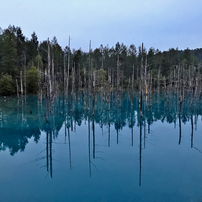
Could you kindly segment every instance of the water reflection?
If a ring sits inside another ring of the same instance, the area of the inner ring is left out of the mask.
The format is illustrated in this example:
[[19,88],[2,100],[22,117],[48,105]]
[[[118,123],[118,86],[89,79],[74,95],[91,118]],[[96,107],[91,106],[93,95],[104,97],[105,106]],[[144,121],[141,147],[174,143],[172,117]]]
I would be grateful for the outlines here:
[[88,132],[88,164],[89,176],[92,177],[92,167],[97,168],[93,162],[97,157],[96,148],[99,142],[97,142],[96,129],[95,125],[98,125],[103,132],[103,128],[107,129],[107,137],[106,146],[110,148],[112,141],[111,135],[112,131],[116,131],[116,144],[120,145],[120,133],[125,128],[130,128],[131,140],[130,146],[134,147],[134,127],[139,127],[139,186],[141,186],[142,176],[142,159],[144,158],[142,150],[146,148],[146,141],[151,132],[151,125],[158,121],[172,123],[176,126],[178,121],[179,129],[179,136],[178,145],[182,144],[183,137],[182,130],[182,123],[186,124],[190,122],[191,128],[191,139],[190,146],[200,152],[200,149],[194,146],[194,126],[197,131],[198,116],[202,116],[201,102],[200,97],[195,100],[191,99],[191,95],[187,94],[183,102],[179,104],[178,96],[173,93],[165,95],[163,94],[154,94],[151,101],[144,97],[142,107],[142,117],[139,108],[139,95],[135,94],[131,97],[129,93],[124,93],[120,96],[121,102],[117,102],[115,94],[111,93],[110,103],[108,97],[104,97],[100,94],[96,94],[95,101],[95,106],[93,109],[93,99],[89,99],[86,105],[85,93],[81,92],[69,97],[68,104],[66,104],[63,96],[59,96],[55,100],[48,122],[46,120],[46,109],[45,100],[40,101],[34,96],[28,96],[26,102],[13,97],[6,98],[0,98],[0,151],[4,151],[8,148],[11,155],[13,155],[19,151],[24,151],[26,146],[31,138],[37,143],[42,132],[46,134],[46,150],[45,157],[37,157],[37,160],[46,159],[45,168],[52,179],[53,175],[53,143],[57,138],[59,133],[61,133],[64,125],[64,144],[68,144],[69,162],[69,168],[72,169],[71,132],[76,132],[78,126],[85,124]]

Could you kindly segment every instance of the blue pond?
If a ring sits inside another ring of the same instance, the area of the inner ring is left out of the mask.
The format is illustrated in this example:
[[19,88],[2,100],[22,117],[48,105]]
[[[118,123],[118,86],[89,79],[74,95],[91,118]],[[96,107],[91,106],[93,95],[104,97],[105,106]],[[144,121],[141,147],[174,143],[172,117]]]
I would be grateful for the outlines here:
[[133,98],[127,93],[123,93],[121,97],[121,105],[117,104],[117,99],[112,93],[109,107],[107,102],[100,94],[96,94],[94,116],[92,116],[92,100],[84,101],[84,93],[77,93],[72,100],[69,95],[68,105],[62,96],[58,96],[54,101],[47,123],[46,119],[46,100],[39,101],[36,96],[27,96],[26,102],[20,98],[12,97],[0,98],[0,201],[8,202],[39,201],[59,202],[64,201],[90,201],[94,202],[129,201],[158,201],[184,201],[202,201],[202,101],[198,98],[187,95],[182,103],[181,111],[179,115],[179,105],[178,96],[174,94],[155,94],[150,102],[145,97],[143,103],[143,114],[140,118],[139,107],[139,94],[135,94]]

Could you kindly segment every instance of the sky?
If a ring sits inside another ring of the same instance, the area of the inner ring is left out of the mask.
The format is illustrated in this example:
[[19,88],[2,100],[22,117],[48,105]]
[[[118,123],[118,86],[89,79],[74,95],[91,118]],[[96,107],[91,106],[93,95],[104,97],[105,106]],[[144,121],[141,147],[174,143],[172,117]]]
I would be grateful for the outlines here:
[[118,42],[128,46],[133,44],[137,47],[144,43],[145,49],[154,48],[163,51],[172,48],[177,48],[181,50],[188,48],[193,49],[202,47],[202,0],[85,0],[0,0],[0,27],[4,29],[11,25],[21,27],[23,34],[30,40],[31,34],[35,32],[40,42],[45,41],[49,37],[50,41],[55,35],[59,44],[63,48],[68,45],[69,35],[71,39],[71,47],[76,49],[80,48],[85,51],[88,51],[89,45],[89,41],[91,40],[92,49],[99,48],[100,45],[112,47]]

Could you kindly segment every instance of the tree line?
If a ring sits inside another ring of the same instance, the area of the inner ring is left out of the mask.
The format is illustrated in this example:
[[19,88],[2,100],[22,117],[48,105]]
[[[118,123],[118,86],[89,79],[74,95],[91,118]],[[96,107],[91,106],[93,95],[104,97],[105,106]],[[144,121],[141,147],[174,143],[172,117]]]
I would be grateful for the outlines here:
[[[62,90],[67,91],[71,88],[73,93],[77,89],[87,89],[92,93],[98,89],[114,89],[118,91],[121,89],[138,89],[144,85],[144,92],[148,92],[148,86],[152,86],[154,89],[165,88],[182,84],[191,87],[199,85],[201,80],[201,74],[202,48],[191,50],[189,48],[182,50],[171,48],[167,51],[161,51],[157,49],[151,48],[147,50],[143,44],[137,47],[133,44],[128,46],[118,42],[112,47],[101,45],[97,48],[91,49],[91,43],[89,43],[89,51],[86,52],[81,49],[75,49],[70,47],[70,38],[68,45],[63,49],[58,43],[56,37],[39,42],[36,33],[33,32],[30,39],[24,36],[20,27],[10,26],[5,29],[0,29],[0,91],[1,95],[9,95],[14,94],[18,95],[34,94],[39,93],[40,95],[47,91],[49,97],[57,91]],[[184,83],[183,78],[188,80],[193,83]]]

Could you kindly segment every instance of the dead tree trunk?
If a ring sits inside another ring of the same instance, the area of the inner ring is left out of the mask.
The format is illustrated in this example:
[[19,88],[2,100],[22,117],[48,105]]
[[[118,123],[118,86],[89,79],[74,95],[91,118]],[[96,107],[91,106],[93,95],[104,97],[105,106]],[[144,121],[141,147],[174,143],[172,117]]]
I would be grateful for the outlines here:
[[75,87],[75,62],[74,65],[72,68],[72,85],[71,98],[71,111],[73,111],[73,103],[74,99]]
[[19,98],[19,88],[17,79],[16,80],[17,93],[17,97]]
[[47,72],[45,69],[45,77],[46,93],[46,121],[48,122],[49,111],[50,113],[51,111],[51,102],[52,96],[51,98],[52,90],[51,75],[51,66],[50,51],[50,47],[49,38],[48,40],[48,61]]
[[63,85],[64,93],[64,97],[66,97],[66,79],[67,75],[66,68],[66,63],[65,59],[66,61],[65,54],[64,52],[63,64],[64,62],[64,66],[63,69],[64,67],[63,74]]
[[142,103],[143,89],[143,42],[142,45],[142,51],[141,55],[142,53],[141,57],[141,61],[140,76],[140,97],[139,102],[140,108],[139,106],[140,110],[140,115],[142,118]]
[[95,73],[94,71],[94,75],[93,78],[94,76],[93,83],[93,109],[92,116],[94,116],[95,102]]
[[20,80],[21,94],[22,98],[23,96],[23,86],[22,75],[22,71],[20,71]]
[[90,100],[91,86],[91,42],[90,40],[89,47],[89,64],[88,79],[88,111],[90,107]]
[[[52,87],[52,99],[55,95],[56,92],[57,94],[57,89],[55,81],[54,67],[54,57],[52,57],[52,66],[51,73]],[[54,100],[50,101],[53,102],[53,101]]]
[[26,103],[26,56],[24,54],[25,59],[24,70],[24,89],[25,101]]
[[158,75],[158,76],[157,80],[158,78],[157,83],[157,91],[159,95],[160,89],[160,76],[161,66],[159,66]]
[[68,49],[68,65],[67,74],[66,89],[66,104],[68,104],[68,97],[69,83],[69,77],[70,63],[70,37],[69,35]]

